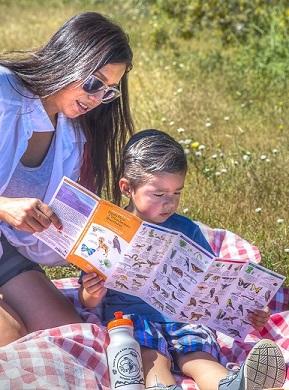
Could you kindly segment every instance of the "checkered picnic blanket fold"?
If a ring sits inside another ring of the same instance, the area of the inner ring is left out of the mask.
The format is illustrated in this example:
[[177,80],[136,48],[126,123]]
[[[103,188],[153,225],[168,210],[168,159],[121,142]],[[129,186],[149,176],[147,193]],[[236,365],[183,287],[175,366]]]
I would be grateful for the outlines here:
[[[93,310],[88,310],[81,306],[78,300],[78,285],[77,278],[70,278],[54,281],[55,284],[74,305],[85,321],[85,323],[66,326],[35,332],[7,346],[0,349],[0,389],[54,389],[94,389],[109,390],[109,385],[105,349],[108,340],[106,331],[100,324],[97,308]],[[268,323],[261,333],[255,331],[249,334],[244,341],[235,341],[231,338],[218,332],[218,339],[221,349],[221,363],[225,364],[230,361],[241,363],[245,360],[247,353],[260,338],[268,338],[274,340],[281,348],[288,366],[289,364],[289,311],[287,311],[289,304],[289,289],[281,288],[271,302],[270,306],[273,313]],[[202,224],[201,228],[218,257],[232,258],[234,259],[260,261],[260,255],[258,249],[252,246],[232,233],[222,230],[213,230]],[[182,385],[184,390],[198,390],[191,378],[176,377],[178,383]],[[289,387],[289,369],[285,386]]]
[[[109,390],[109,382],[106,363],[105,348],[108,341],[105,329],[100,324],[99,318],[94,310],[88,310],[82,307],[78,300],[78,285],[77,278],[54,280],[55,284],[75,306],[86,322],[82,324],[76,324],[35,332],[7,346],[0,349],[0,389],[6,390],[31,389],[45,390],[56,389],[68,389],[72,390],[89,389]],[[273,299],[271,306],[277,308],[279,313],[273,312],[268,323],[261,333],[255,332],[250,333],[243,342],[235,341],[229,337],[219,333],[218,338],[221,348],[221,363],[226,364],[229,360],[240,364],[244,361],[248,352],[260,338],[268,338],[273,340],[281,347],[286,361],[289,366],[289,311],[286,311],[289,304],[289,289],[282,287]],[[198,390],[192,379],[176,376],[177,382],[186,390]],[[289,369],[285,386],[289,386]]]
[[198,225],[214,252],[217,257],[221,259],[229,259],[242,261],[246,261],[250,260],[254,262],[260,262],[261,258],[260,252],[257,247],[251,244],[237,235],[227,230],[221,229],[212,228],[200,222],[195,221]]
[[3,348],[0,348],[0,386],[1,390],[8,389],[16,390],[21,389],[54,389],[91,389],[110,390],[107,368],[106,356],[104,348],[106,335],[98,326],[90,323],[76,324],[35,332]]

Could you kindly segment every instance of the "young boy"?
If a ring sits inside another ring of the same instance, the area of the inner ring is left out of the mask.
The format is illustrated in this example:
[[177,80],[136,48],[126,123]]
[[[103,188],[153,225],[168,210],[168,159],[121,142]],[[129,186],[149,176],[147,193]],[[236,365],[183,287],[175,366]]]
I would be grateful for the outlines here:
[[[265,388],[283,385],[285,376],[285,364],[280,349],[271,341],[263,340],[255,346],[240,369],[232,374],[218,362],[219,348],[215,333],[207,327],[201,325],[177,323],[170,320],[139,298],[104,288],[104,282],[94,274],[87,274],[82,277],[82,285],[79,292],[81,301],[88,307],[94,307],[102,301],[104,323],[111,320],[114,312],[120,310],[130,315],[134,322],[135,336],[141,346],[146,386],[151,389],[179,389],[170,370],[180,372],[194,379],[201,390],[260,390]],[[126,209],[146,221],[182,232],[208,251],[213,252],[197,224],[180,215],[176,214],[187,171],[187,163],[185,154],[181,146],[166,133],[156,130],[144,130],[134,135],[124,148],[119,185],[121,193],[130,199]],[[257,311],[251,316],[252,325],[257,329],[263,328],[269,317],[268,311]]]

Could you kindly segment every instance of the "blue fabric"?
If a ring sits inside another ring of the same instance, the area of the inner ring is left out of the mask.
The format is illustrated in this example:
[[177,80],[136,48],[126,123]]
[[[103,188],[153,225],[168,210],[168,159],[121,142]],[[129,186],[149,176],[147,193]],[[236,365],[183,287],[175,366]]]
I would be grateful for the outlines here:
[[[55,132],[54,141],[54,153],[52,169],[48,184],[43,201],[48,204],[63,176],[66,176],[76,181],[79,177],[85,139],[83,131],[75,131],[75,121],[60,113],[58,115],[56,130],[53,126],[49,117],[44,108],[40,98],[32,94],[11,71],[0,65],[0,190],[0,197],[6,189],[16,167],[27,148],[29,140],[35,132]],[[6,222],[0,220],[0,235],[3,234],[12,245],[27,258],[37,263],[52,266],[66,263],[65,259],[33,235],[10,227]],[[0,259],[3,252],[0,241]]]
[[171,360],[173,365],[172,370],[178,373],[180,372],[179,368],[176,363],[175,355],[179,353],[183,354],[200,351],[209,353],[209,354],[217,359],[219,359],[220,348],[217,342],[215,333],[205,326],[172,322],[170,323],[160,323],[148,321],[148,319],[143,316],[137,315],[132,315],[130,316],[134,323],[134,336],[141,346],[157,350]]
[[[137,297],[112,290],[108,290],[106,297],[104,298],[102,307],[103,313],[103,319],[105,323],[113,318],[114,312],[120,310],[127,314],[137,314],[149,317],[151,321],[162,322],[172,322],[172,320],[166,317],[141,299]],[[188,218],[175,213],[163,223],[159,225],[169,229],[173,229],[184,234],[208,251],[214,255],[214,254],[209,244],[202,233],[198,225]]]

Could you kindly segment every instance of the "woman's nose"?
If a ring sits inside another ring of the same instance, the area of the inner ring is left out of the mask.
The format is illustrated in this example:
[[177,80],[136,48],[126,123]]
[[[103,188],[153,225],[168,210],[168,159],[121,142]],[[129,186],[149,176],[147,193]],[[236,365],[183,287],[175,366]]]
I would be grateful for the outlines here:
[[102,96],[99,94],[90,94],[92,95],[88,95],[88,99],[95,105],[97,105],[101,104]]

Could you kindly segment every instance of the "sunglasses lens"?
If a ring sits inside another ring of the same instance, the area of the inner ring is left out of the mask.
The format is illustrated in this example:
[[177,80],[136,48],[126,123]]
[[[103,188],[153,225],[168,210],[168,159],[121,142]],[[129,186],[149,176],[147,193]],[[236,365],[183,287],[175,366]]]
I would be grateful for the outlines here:
[[109,103],[114,100],[120,96],[120,91],[116,89],[111,89],[107,91],[102,98],[102,103]]
[[97,92],[102,88],[104,87],[104,86],[103,82],[95,77],[91,76],[83,83],[82,87],[84,91],[88,93],[93,94]]
[[87,93],[93,95],[97,96],[97,98],[101,100],[102,103],[109,103],[120,96],[121,94],[118,88],[114,87],[108,87],[100,80],[95,76],[91,75],[82,85],[83,90]]

